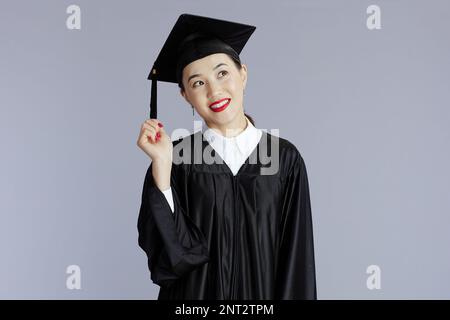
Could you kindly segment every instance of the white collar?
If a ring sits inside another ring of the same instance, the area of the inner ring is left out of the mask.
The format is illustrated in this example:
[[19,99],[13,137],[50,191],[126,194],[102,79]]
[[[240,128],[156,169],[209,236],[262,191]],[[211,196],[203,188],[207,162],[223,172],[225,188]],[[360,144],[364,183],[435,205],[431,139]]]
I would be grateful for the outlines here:
[[202,133],[205,138],[211,145],[215,149],[222,150],[223,147],[231,143],[235,143],[238,147],[239,150],[242,155],[247,155],[248,151],[253,149],[258,143],[261,136],[260,133],[261,130],[254,127],[246,116],[247,126],[241,133],[234,137],[226,137],[222,135],[215,130],[210,128],[206,125],[207,129]]

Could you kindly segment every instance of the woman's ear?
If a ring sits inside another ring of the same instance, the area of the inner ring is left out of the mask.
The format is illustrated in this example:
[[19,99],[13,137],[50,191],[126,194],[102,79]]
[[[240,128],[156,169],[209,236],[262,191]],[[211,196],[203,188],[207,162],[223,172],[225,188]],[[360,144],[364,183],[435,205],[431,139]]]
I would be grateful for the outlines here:
[[243,89],[245,89],[247,80],[247,66],[244,64],[242,64],[242,68],[240,70],[240,75],[243,82]]

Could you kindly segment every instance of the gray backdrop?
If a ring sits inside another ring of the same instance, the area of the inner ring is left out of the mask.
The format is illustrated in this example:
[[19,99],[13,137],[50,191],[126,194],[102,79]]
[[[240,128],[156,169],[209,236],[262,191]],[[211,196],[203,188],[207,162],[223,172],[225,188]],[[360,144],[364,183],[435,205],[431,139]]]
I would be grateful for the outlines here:
[[[55,1],[2,1],[0,13],[0,139],[1,143],[0,182],[0,298],[47,299],[156,299],[159,287],[151,282],[144,252],[138,247],[136,225],[144,176],[150,160],[136,145],[140,125],[148,117],[150,84],[146,79],[149,70],[179,14],[186,12],[256,25],[257,29],[240,57],[250,70],[244,107],[261,129],[279,128],[280,135],[297,145],[306,162],[309,176],[314,225],[318,294],[319,299],[357,299],[450,298],[449,218],[450,208],[449,94],[450,82],[450,3],[446,1],[316,1],[281,0],[277,1]],[[159,118],[169,133],[178,128],[193,129],[191,108],[180,96],[176,84],[159,83]],[[66,27],[67,7],[72,4],[81,7],[81,30],[70,30]],[[81,289],[68,289],[66,267],[77,264],[81,269]],[[381,9],[381,29],[370,30],[365,23],[370,15],[365,11],[372,3]],[[381,289],[370,290],[366,284],[370,264],[379,266]]]

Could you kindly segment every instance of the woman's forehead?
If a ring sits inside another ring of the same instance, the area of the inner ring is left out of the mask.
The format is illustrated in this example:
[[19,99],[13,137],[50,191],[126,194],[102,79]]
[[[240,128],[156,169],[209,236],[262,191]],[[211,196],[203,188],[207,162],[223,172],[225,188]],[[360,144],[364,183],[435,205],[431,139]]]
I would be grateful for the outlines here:
[[226,63],[224,64],[230,65],[232,62],[228,55],[224,53],[215,53],[194,61],[190,63],[185,67],[183,71],[185,72],[200,73],[200,69],[206,71],[211,70],[221,63]]

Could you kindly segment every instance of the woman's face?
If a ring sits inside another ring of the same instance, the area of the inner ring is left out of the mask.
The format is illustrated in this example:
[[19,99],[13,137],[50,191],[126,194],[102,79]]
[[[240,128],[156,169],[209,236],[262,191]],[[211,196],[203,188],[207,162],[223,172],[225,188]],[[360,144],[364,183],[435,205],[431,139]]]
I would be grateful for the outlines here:
[[221,53],[217,53],[205,57],[192,62],[183,69],[182,79],[184,88],[181,93],[188,103],[192,105],[200,116],[204,119],[208,126],[226,128],[226,127],[235,128],[240,123],[245,121],[243,109],[243,92],[245,88],[247,77],[247,69],[244,64],[239,71],[234,62],[227,54]]

